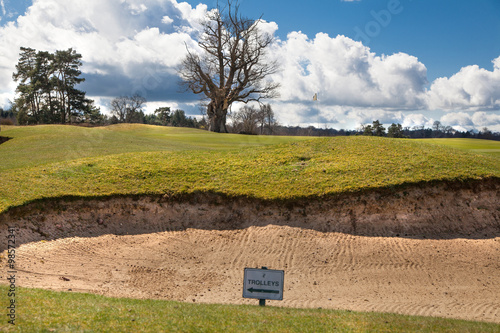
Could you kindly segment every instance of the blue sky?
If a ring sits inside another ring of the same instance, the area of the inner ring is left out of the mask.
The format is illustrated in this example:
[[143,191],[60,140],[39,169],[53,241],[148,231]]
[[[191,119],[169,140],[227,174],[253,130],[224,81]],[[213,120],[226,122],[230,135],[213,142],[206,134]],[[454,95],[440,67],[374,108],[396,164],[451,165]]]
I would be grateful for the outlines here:
[[[500,0],[366,0],[350,1],[240,0],[242,14],[254,18],[262,17],[267,23],[261,25],[264,31],[274,34],[276,42],[270,53],[282,62],[282,72],[271,79],[283,82],[280,99],[270,101],[281,123],[291,125],[308,125],[353,128],[379,118],[384,123],[399,122],[405,126],[430,125],[436,120],[461,130],[489,128],[500,132]],[[147,112],[164,105],[181,108],[191,115],[199,115],[198,96],[179,92],[175,69],[185,54],[185,44],[196,48],[196,29],[206,10],[214,7],[217,1],[135,0],[0,0],[0,107],[13,99],[15,86],[11,78],[18,56],[19,46],[30,46],[39,50],[53,50],[73,47],[83,55],[84,89],[106,112],[113,97],[140,90],[148,99]],[[313,93],[319,93],[319,103],[311,103]]]
[[[277,34],[283,40],[290,31],[301,31],[311,37],[321,32],[334,36],[340,34],[362,42],[378,54],[390,54],[398,52],[404,52],[418,57],[427,67],[429,82],[440,76],[451,76],[463,67],[474,64],[487,69],[493,69],[491,61],[500,55],[500,0],[401,0],[392,2],[400,13],[390,15],[389,21],[380,13],[387,10],[391,0],[371,0],[349,1],[332,0],[322,1],[318,0],[302,1],[290,0],[286,1],[274,0],[246,0],[241,2],[241,11],[252,17],[259,17],[263,14],[263,19],[276,22],[279,27]],[[377,24],[381,30],[375,37],[370,37],[369,33],[374,34]],[[199,1],[188,0],[191,5],[197,5]],[[205,1],[210,5],[215,5],[216,1]],[[357,31],[364,33],[368,25],[368,32],[364,36]],[[377,15],[385,26],[377,22]]]

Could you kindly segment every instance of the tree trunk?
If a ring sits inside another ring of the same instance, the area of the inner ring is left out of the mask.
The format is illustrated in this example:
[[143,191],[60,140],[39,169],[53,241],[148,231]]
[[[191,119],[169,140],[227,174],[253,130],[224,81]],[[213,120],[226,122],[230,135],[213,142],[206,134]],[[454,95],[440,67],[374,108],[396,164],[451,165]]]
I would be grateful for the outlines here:
[[219,107],[214,107],[212,101],[207,108],[207,115],[209,119],[209,131],[213,132],[222,133],[228,133],[226,125],[227,111],[229,110]]

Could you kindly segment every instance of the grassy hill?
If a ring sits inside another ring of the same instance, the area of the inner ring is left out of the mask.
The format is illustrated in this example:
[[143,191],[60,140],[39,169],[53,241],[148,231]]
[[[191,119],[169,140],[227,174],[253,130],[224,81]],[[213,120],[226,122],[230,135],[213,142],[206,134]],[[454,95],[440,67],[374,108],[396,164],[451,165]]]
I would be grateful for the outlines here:
[[178,128],[133,124],[120,124],[105,127],[89,128],[73,126],[53,125],[46,125],[22,127],[2,126],[1,135],[15,139],[0,146],[2,157],[0,165],[0,171],[78,159],[89,157],[106,156],[124,153],[160,151],[219,150],[234,150],[242,146],[251,147],[305,140],[305,137],[286,137],[252,136],[228,134],[218,134],[205,131],[185,128]]
[[451,181],[500,177],[500,167],[497,158],[439,145],[412,140],[369,137],[306,138],[302,137],[269,137],[217,134],[199,130],[137,125],[117,125],[100,128],[54,126],[16,127],[3,128],[2,135],[14,138],[0,146],[2,181],[0,185],[0,211],[38,199],[68,196],[92,197],[135,194],[187,194],[197,192],[213,192],[233,196],[249,196],[268,200],[322,197],[348,191],[355,191],[406,184],[446,180]]
[[447,146],[463,150],[467,150],[473,152],[490,156],[500,158],[500,142],[498,141],[475,139],[453,138],[439,138],[435,139],[418,139],[415,141],[430,143]]

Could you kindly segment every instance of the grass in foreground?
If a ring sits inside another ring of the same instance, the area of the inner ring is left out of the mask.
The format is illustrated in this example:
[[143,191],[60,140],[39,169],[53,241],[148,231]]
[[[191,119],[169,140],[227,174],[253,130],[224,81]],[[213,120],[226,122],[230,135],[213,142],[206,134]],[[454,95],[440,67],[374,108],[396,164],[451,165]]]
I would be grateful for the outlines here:
[[[201,149],[201,143],[179,134],[192,149],[117,153],[108,155],[100,152],[101,147],[82,149],[82,153],[93,156],[60,161],[55,163],[41,162],[32,166],[4,168],[0,188],[0,213],[11,207],[22,205],[37,199],[64,197],[64,196],[93,197],[120,195],[164,194],[173,195],[201,192],[213,192],[233,196],[245,196],[269,200],[285,200],[326,196],[340,193],[434,181],[463,181],[493,177],[500,178],[500,167],[498,159],[437,145],[428,144],[410,140],[369,137],[346,137],[322,138],[277,144],[270,137],[265,145],[255,147],[256,142],[244,144],[240,138],[198,131],[196,135],[202,135],[205,146],[218,145],[217,140],[229,138],[223,148]],[[25,143],[21,140],[12,140],[0,146],[0,153],[4,158],[5,146],[14,145],[21,151],[37,146],[36,142]],[[7,155],[1,162],[8,164],[17,158]],[[56,161],[66,158],[55,151]],[[139,136],[133,128],[131,136]]]
[[[168,301],[123,299],[109,298],[92,294],[64,293],[35,289],[17,288],[16,301],[16,326],[9,325],[5,315],[0,323],[0,330],[7,332],[329,332],[333,331],[338,332],[499,332],[500,328],[499,324],[437,318],[375,313],[362,313],[347,311],[316,309],[302,309],[249,306],[191,304]],[[0,286],[1,295],[7,295],[7,286]],[[4,296],[3,303],[8,302]]]

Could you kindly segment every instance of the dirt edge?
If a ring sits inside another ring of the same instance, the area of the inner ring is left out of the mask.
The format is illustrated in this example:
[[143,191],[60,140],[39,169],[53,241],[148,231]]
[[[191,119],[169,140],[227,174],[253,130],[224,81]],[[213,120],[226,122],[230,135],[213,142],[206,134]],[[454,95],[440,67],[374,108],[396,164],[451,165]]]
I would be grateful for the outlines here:
[[[7,237],[8,226],[17,228],[16,236],[18,244],[69,237],[93,237],[107,234],[128,235],[180,230],[191,228],[215,230],[243,229],[251,226],[284,225],[326,232],[340,232],[354,235],[423,238],[492,238],[500,235],[500,179],[490,179],[481,181],[459,182],[407,186],[397,189],[381,189],[360,193],[344,194],[324,199],[304,199],[293,201],[267,201],[242,197],[234,198],[212,193],[199,193],[177,197],[147,195],[143,196],[115,197],[92,199],[67,198],[38,201],[21,207],[14,208],[0,215],[0,237]],[[0,243],[0,251],[5,250],[5,245]]]

